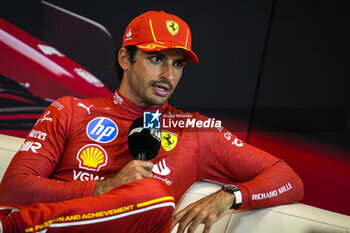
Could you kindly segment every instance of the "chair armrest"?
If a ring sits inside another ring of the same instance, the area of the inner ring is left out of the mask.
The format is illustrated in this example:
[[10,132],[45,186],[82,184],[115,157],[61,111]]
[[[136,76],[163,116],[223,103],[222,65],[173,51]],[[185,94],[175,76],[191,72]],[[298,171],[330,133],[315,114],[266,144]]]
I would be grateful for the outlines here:
[[[292,203],[294,204],[282,205],[273,207],[254,210],[245,210],[233,211],[225,216],[213,225],[210,232],[217,233],[282,233],[339,233],[346,233],[350,232],[350,216],[344,215],[299,203]],[[199,181],[192,185],[186,192],[179,202],[175,210],[176,212],[184,208],[189,204],[202,198],[222,188],[218,184],[205,181]],[[199,226],[195,233],[199,233],[203,231],[203,225]],[[171,232],[176,233],[177,227]]]

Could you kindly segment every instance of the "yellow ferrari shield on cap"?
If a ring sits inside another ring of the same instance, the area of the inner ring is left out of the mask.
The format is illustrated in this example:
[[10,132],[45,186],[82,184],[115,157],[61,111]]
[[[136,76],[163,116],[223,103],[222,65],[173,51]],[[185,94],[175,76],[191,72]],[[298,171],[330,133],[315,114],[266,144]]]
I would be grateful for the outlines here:
[[179,29],[179,24],[177,22],[173,21],[167,21],[166,24],[166,26],[170,34],[174,36],[178,33]]

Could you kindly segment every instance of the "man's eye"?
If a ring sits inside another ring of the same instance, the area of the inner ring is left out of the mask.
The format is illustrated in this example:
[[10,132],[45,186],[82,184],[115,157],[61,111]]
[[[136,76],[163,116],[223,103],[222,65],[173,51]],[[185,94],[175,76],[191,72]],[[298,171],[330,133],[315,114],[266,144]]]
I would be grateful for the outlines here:
[[175,68],[181,68],[185,65],[184,62],[175,62],[174,65]]
[[156,56],[152,57],[150,59],[152,62],[157,64],[161,62],[162,60],[160,57]]

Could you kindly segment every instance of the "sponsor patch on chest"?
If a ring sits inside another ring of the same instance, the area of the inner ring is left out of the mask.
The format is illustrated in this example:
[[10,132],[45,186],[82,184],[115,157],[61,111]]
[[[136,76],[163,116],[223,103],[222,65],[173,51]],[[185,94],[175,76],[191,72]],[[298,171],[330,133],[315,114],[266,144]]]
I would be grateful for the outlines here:
[[76,157],[79,162],[79,167],[83,169],[94,171],[99,171],[101,167],[105,166],[106,165],[108,160],[108,156],[105,150],[100,146],[96,144],[89,144],[84,146],[79,150],[79,151]]

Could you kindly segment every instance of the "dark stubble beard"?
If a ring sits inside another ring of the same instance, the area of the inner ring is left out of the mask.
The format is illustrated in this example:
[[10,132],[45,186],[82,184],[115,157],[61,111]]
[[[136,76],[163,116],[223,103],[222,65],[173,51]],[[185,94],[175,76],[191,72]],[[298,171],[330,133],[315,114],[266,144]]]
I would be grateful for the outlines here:
[[[155,81],[153,80],[146,84],[141,77],[136,74],[135,75],[136,79],[129,80],[129,84],[130,88],[137,97],[138,99],[142,101],[142,105],[144,106],[157,105],[162,105],[169,99],[173,92],[174,88],[172,84],[167,80],[163,79],[159,81]],[[169,88],[169,93],[167,97],[156,97],[152,98],[152,96],[148,96],[147,93],[147,89],[152,88],[154,87],[152,86],[157,84],[166,84]]]
[[165,79],[163,79],[159,81],[152,81],[148,83],[148,87],[152,88],[152,86],[159,84],[164,84],[168,86],[169,87],[168,94],[166,98],[164,97],[161,99],[165,99],[162,103],[158,103],[155,105],[161,105],[165,103],[171,96],[173,93],[174,88],[172,84],[167,80]]

